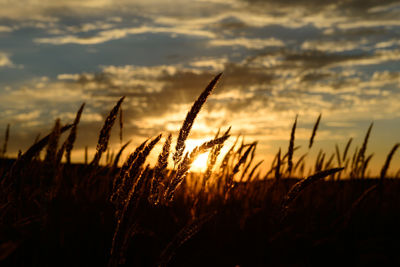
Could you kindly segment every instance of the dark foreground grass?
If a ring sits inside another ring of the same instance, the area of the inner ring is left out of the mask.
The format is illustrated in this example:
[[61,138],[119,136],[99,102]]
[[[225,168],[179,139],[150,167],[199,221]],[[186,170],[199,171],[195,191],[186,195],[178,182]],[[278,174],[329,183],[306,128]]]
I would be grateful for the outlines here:
[[[282,201],[290,188],[297,180],[283,179],[277,182],[270,180],[237,185],[232,191],[228,201],[221,197],[208,198],[206,194],[192,198],[185,195],[185,184],[177,191],[174,203],[169,206],[151,206],[146,199],[141,199],[134,215],[135,230],[130,236],[126,251],[125,266],[154,266],[158,265],[179,266],[320,266],[344,264],[360,265],[369,264],[399,265],[400,261],[397,251],[400,234],[399,226],[400,220],[400,181],[385,179],[382,191],[374,190],[355,207],[352,206],[366,190],[376,184],[376,180],[318,181],[306,188],[288,207],[287,215],[282,219]],[[19,204],[18,209],[11,213],[12,207],[4,208],[0,234],[1,238],[2,266],[107,266],[110,260],[110,250],[116,225],[114,208],[107,199],[111,182],[107,179],[109,170],[105,169],[95,177],[103,182],[93,183],[91,192],[73,191],[73,187],[64,187],[51,202],[37,203],[38,197]],[[73,184],[86,177],[76,174],[84,172],[85,167],[73,165],[66,171],[65,179],[70,179]],[[197,200],[197,210],[192,210]],[[182,229],[184,234],[177,240]]]
[[[315,163],[307,162],[307,154],[294,161],[296,121],[293,125],[287,152],[279,150],[269,171],[263,175],[258,169],[260,162],[253,162],[257,143],[246,144],[238,139],[226,154],[219,154],[229,136],[230,129],[185,154],[185,143],[195,118],[220,77],[220,74],[211,81],[188,113],[180,131],[177,144],[171,144],[171,136],[167,137],[154,169],[146,165],[146,159],[157,143],[161,142],[161,135],[148,139],[133,151],[119,169],[120,152],[114,159],[107,151],[111,129],[118,116],[124,98],[120,99],[107,118],[99,137],[96,155],[92,161],[85,164],[70,164],[70,154],[78,129],[79,120],[83,107],[78,111],[74,124],[63,126],[57,121],[52,131],[15,160],[5,159],[8,137],[8,128],[0,162],[0,266],[237,266],[277,266],[400,265],[397,242],[400,237],[400,180],[386,177],[396,146],[390,151],[379,179],[366,179],[366,171],[372,156],[366,153],[372,125],[368,130],[362,145],[351,154],[351,138],[343,150],[337,145],[332,156],[320,151]],[[207,171],[203,174],[189,172],[192,163],[199,154],[211,150]],[[313,145],[321,115],[319,116],[311,135],[309,148]],[[98,162],[107,153],[107,164],[102,166]],[[69,134],[64,143],[60,143],[62,133]],[[295,179],[307,172],[311,173],[305,179]],[[172,158],[173,169],[167,169],[168,161]],[[222,157],[220,165],[215,164],[218,157]],[[40,157],[40,151],[45,151],[44,157]],[[120,153],[128,146],[122,145]],[[121,133],[123,124],[120,119]]]

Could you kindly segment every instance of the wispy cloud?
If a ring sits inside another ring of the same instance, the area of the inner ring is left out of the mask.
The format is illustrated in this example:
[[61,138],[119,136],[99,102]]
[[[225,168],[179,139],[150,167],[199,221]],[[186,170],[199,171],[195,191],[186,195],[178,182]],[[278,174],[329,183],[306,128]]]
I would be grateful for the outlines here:
[[2,66],[3,68],[6,67],[12,68],[17,66],[12,62],[10,58],[10,54],[2,52],[0,52],[0,69]]
[[365,47],[362,47],[368,43],[369,42],[365,39],[360,39],[362,40],[323,40],[305,41],[301,46],[302,49],[309,50],[315,50],[327,52],[341,52],[355,50],[361,50]]
[[0,25],[0,32],[9,32],[13,31],[13,28],[8,26]]
[[61,36],[42,38],[38,38],[34,40],[37,43],[45,43],[57,45],[68,44],[68,43],[85,45],[89,45],[103,43],[109,41],[123,38],[129,35],[133,35],[150,33],[155,34],[165,33],[170,34],[176,34],[211,38],[216,36],[212,33],[207,31],[202,30],[192,31],[187,29],[177,28],[150,27],[145,26],[135,28],[126,28],[116,29],[101,31],[93,36],[87,37],[82,37],[71,35]]
[[240,46],[244,47],[248,49],[262,49],[266,47],[278,47],[286,45],[282,41],[275,38],[259,39],[261,38],[246,38],[240,37],[242,38],[230,39],[213,39],[208,43],[212,46],[227,46],[231,47]]

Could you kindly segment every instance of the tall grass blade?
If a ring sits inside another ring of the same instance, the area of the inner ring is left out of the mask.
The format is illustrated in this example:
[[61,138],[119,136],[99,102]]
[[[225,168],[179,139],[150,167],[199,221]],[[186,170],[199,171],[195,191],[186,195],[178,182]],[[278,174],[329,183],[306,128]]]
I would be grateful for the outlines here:
[[100,133],[98,143],[96,149],[96,153],[91,163],[92,166],[97,166],[102,155],[107,149],[111,131],[112,127],[113,126],[117,116],[120,107],[125,97],[125,96],[120,98],[120,99],[111,111],[105,121]]
[[346,161],[349,149],[351,145],[353,138],[350,138],[347,143],[344,151],[342,159],[344,163]]
[[77,113],[70,132],[69,136],[67,137],[65,150],[66,154],[66,158],[67,164],[70,164],[71,162],[71,152],[73,148],[73,145],[75,141],[77,133],[77,126],[79,123],[85,104],[86,103],[83,103]]
[[175,152],[173,156],[173,160],[175,165],[176,165],[182,160],[182,156],[185,149],[185,142],[189,134],[195,119],[201,108],[206,101],[211,92],[215,86],[220,77],[221,77],[222,73],[220,73],[212,80],[198,98],[194,103],[187,115],[180,130],[179,134],[175,148]]
[[292,128],[291,133],[291,134],[288,151],[288,167],[287,171],[288,171],[289,178],[292,172],[293,166],[293,159],[294,149],[295,133],[297,122],[297,120],[298,116],[296,115],[295,121]]
[[331,169],[318,172],[300,181],[293,185],[285,197],[283,202],[282,205],[282,211],[285,212],[289,206],[298,196],[304,189],[316,181],[324,178],[328,176],[336,173],[344,169],[342,168],[333,168]]
[[318,128],[321,118],[322,114],[318,114],[320,115],[318,117],[315,124],[314,125],[311,137],[310,138],[309,145],[309,149],[311,149],[312,145],[313,145],[317,130],[318,130]]
[[155,166],[153,178],[151,182],[151,186],[149,198],[149,202],[155,205],[159,204],[159,198],[160,186],[165,187],[159,183],[165,180],[165,174],[168,164],[168,159],[170,152],[170,148],[172,139],[172,135],[170,134],[169,134],[164,144],[161,152],[159,155],[156,166]]
[[45,158],[45,162],[50,163],[55,163],[56,159],[58,144],[61,132],[60,129],[60,121],[58,118],[55,123],[55,125],[49,138],[48,145],[47,143],[47,148]]
[[4,157],[5,157],[7,150],[8,143],[9,139],[10,125],[11,124],[7,124],[7,127],[5,133],[5,137],[3,145],[3,148],[1,152],[1,156]]
[[388,170],[393,156],[396,151],[400,145],[400,143],[396,143],[398,144],[395,144],[387,156],[385,163],[382,168],[381,171],[380,175],[380,179],[383,180],[386,176],[387,170]]
[[275,179],[278,180],[281,178],[281,172],[280,174],[281,164],[281,150],[280,147],[276,157],[277,159],[277,163],[275,169]]
[[131,140],[130,140],[124,144],[119,150],[115,157],[113,165],[113,169],[116,169],[118,166],[119,160],[123,152],[126,148],[131,142]]

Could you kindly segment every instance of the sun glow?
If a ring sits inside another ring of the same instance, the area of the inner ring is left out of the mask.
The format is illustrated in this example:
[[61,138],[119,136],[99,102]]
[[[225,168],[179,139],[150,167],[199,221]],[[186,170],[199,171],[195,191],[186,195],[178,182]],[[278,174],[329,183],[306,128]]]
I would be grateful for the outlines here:
[[[192,164],[190,170],[190,171],[199,172],[203,172],[205,171],[207,167],[207,163],[209,152],[209,151],[199,155],[196,159]],[[188,139],[186,142],[186,151],[190,153],[192,151],[197,147],[204,143],[204,142],[208,141],[212,139],[212,137],[208,137],[210,138],[196,139]]]
[[196,160],[192,163],[191,170],[194,171],[199,172],[203,172],[206,170],[207,166],[207,164],[209,152],[207,152],[199,155]]

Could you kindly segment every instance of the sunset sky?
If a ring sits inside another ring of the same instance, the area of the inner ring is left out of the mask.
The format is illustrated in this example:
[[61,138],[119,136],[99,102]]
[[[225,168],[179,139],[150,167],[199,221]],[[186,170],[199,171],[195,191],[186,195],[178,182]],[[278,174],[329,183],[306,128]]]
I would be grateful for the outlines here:
[[[321,112],[322,118],[315,145],[309,156],[317,154],[320,147],[329,154],[334,152],[335,142],[342,150],[350,136],[354,138],[353,147],[361,145],[363,137],[370,123],[375,122],[367,154],[374,152],[372,171],[379,170],[392,146],[400,139],[400,1],[346,0],[342,1],[294,0],[279,1],[261,0],[121,0],[117,1],[105,0],[0,0],[0,136],[2,140],[7,123],[11,124],[9,155],[15,155],[19,149],[25,150],[34,140],[38,133],[46,135],[57,117],[64,123],[72,122],[80,104],[87,102],[79,129],[74,160],[83,160],[83,147],[89,145],[92,154],[105,116],[122,95],[127,96],[123,105],[125,126],[124,141],[132,139],[131,150],[148,137],[170,132],[176,137],[182,121],[193,102],[212,78],[219,72],[223,72],[223,76],[195,122],[191,138],[193,143],[211,138],[219,127],[226,128],[232,126],[233,135],[242,134],[249,141],[259,140],[258,158],[269,162],[279,148],[287,149],[291,129],[295,116],[299,114],[295,145],[302,145],[303,149],[295,153],[296,158],[305,152],[314,122]],[[116,130],[112,139],[112,149],[117,150],[120,146]],[[400,158],[398,154],[394,159],[399,164]]]

